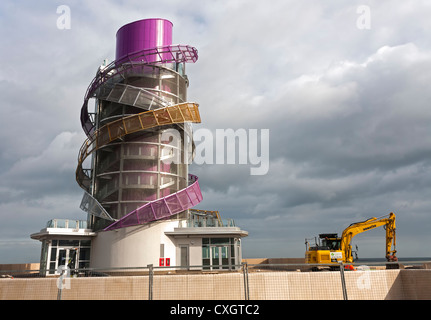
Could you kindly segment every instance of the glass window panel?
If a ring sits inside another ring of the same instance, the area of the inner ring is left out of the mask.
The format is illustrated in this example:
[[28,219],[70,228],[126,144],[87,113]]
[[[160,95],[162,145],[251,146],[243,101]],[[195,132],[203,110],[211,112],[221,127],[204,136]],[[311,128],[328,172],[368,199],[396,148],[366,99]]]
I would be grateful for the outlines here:
[[79,246],[79,240],[59,240],[59,245],[62,246]]
[[68,220],[68,228],[76,229],[77,228],[77,224],[75,220]]
[[211,238],[211,244],[229,244],[230,239],[228,238]]
[[60,228],[65,228],[66,226],[66,221],[62,219],[58,219],[60,220],[57,220],[57,226],[55,227]]
[[225,247],[221,247],[221,252],[222,258],[227,258],[228,256],[228,247],[224,246]]
[[202,249],[202,255],[203,259],[209,259],[210,257],[210,251],[208,246],[203,246]]
[[204,265],[203,269],[205,270],[210,269],[210,260],[209,258],[207,259],[203,259],[203,267]]
[[211,247],[212,263],[213,266],[217,266],[220,265],[219,258],[219,248],[217,247]]
[[50,261],[54,261],[56,260],[56,256],[57,248],[51,248],[51,254]]
[[54,274],[55,272],[55,262],[51,262],[50,265],[49,270],[49,274]]
[[80,248],[79,256],[79,260],[90,260],[90,248]]
[[66,249],[61,249],[59,250],[58,259],[58,266],[65,265],[66,265]]
[[81,240],[81,244],[80,242],[81,247],[84,246],[91,246],[91,240]]
[[[80,221],[79,222],[79,228],[86,229],[87,229],[87,222],[86,220],[82,220]],[[91,245],[91,240],[90,243]]]

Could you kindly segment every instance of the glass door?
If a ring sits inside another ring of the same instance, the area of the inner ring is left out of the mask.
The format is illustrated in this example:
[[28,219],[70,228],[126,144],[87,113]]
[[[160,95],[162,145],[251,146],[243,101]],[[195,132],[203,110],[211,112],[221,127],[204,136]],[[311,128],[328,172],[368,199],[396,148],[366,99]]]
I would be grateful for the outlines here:
[[57,251],[57,262],[56,269],[57,271],[60,266],[64,266],[66,265],[67,253],[66,249],[62,248],[58,248]]
[[220,257],[220,261],[221,261],[220,265],[222,266],[222,269],[229,269],[229,247],[227,246],[221,246],[220,248],[219,246],[220,253],[219,251]]
[[56,273],[59,274],[59,267],[64,266],[68,267],[70,269],[75,269],[76,267],[76,260],[78,248],[57,248],[57,259],[55,269],[56,269]]
[[211,246],[211,258],[212,262],[211,264],[213,268],[218,269],[219,269],[220,261],[219,257],[220,257],[219,251],[219,247],[215,246]]
[[210,246],[211,262],[212,269],[229,269],[229,246]]

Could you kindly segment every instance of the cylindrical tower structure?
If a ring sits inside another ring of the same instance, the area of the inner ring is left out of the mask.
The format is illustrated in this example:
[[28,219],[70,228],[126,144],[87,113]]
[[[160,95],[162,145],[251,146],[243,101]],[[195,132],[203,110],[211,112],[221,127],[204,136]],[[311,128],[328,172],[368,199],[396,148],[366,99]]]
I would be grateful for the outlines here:
[[[125,25],[118,30],[116,36],[116,55],[115,60],[119,61],[128,55],[148,49],[151,49],[159,47],[163,47],[172,45],[172,28],[173,26],[171,22],[165,19],[146,19],[133,22]],[[169,59],[169,55],[165,55],[165,59]],[[153,61],[157,58],[153,57]]]
[[[188,174],[187,154],[189,151],[184,141],[193,141],[189,127],[190,122],[201,122],[197,104],[187,102],[188,79],[185,73],[185,63],[197,61],[197,50],[193,47],[181,45],[172,45],[172,22],[162,19],[146,19],[129,23],[118,30],[116,37],[116,59],[111,64],[101,66],[87,91],[81,111],[81,122],[84,130],[88,137],[80,151],[76,175],[78,183],[86,190],[80,207],[89,214],[89,219],[93,230],[103,232],[147,223],[159,220],[168,221],[173,218],[178,218],[189,209],[201,201],[202,197],[196,177]],[[88,102],[92,98],[97,99],[94,115],[88,111]],[[91,168],[83,169],[85,159],[89,159],[91,154]]]
[[[168,152],[175,148],[177,152],[182,153],[181,144],[173,146],[171,141],[167,141],[163,137],[163,133],[173,125],[183,136],[184,130],[178,125],[167,124],[125,136],[123,139],[112,142],[97,151],[94,166],[94,196],[114,219],[119,219],[148,202],[158,199],[185,188],[187,184],[187,165],[170,161]],[[160,56],[152,55],[149,60],[152,64],[142,65],[135,70],[126,73],[117,84],[121,84],[114,93],[121,96],[120,100],[104,99],[98,99],[98,109],[96,119],[96,126],[100,128],[114,121],[154,108],[163,108],[163,103],[155,103],[149,99],[138,107],[133,98],[127,100],[128,91],[143,89],[170,105],[176,105],[186,101],[187,79],[176,71],[174,63],[154,63]],[[131,54],[158,47],[172,46],[172,25],[169,21],[160,19],[149,19],[134,22],[123,26],[117,33],[116,61],[120,61]],[[167,60],[167,54],[162,54],[163,60]],[[138,63],[140,58],[132,59]],[[108,84],[108,91],[112,84]]]
[[[202,196],[197,177],[188,173],[188,165],[192,160],[194,148],[191,125],[201,121],[197,103],[187,102],[188,78],[185,73],[185,64],[197,62],[197,50],[192,46],[172,44],[172,22],[162,19],[144,19],[127,24],[119,29],[116,36],[117,43],[115,60],[109,64],[105,61],[98,69],[86,92],[80,114],[81,125],[87,137],[79,151],[76,181],[84,190],[81,207],[87,214],[87,221],[55,219],[49,222],[45,228],[30,237],[42,241],[41,262],[41,274],[61,275],[67,267],[79,273],[86,268],[109,270],[127,267],[129,271],[150,265],[172,268],[207,270],[238,269],[242,262],[241,239],[249,234],[242,230],[230,219],[224,224],[218,211],[200,210],[192,208],[201,202]],[[94,110],[89,110],[88,106],[91,99],[95,101]]]

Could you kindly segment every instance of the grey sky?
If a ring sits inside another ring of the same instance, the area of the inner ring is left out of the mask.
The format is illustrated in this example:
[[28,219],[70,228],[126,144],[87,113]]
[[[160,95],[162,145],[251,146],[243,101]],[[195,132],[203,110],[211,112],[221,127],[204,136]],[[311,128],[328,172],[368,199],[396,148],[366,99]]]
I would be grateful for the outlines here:
[[[79,114],[86,88],[104,58],[113,59],[115,54],[115,33],[122,25],[138,19],[160,17],[172,20],[174,43],[189,44],[199,49],[199,61],[186,67],[190,82],[188,100],[199,103],[202,122],[194,128],[221,129],[270,129],[270,165],[268,175],[251,176],[248,165],[192,165],[189,171],[198,175],[204,198],[198,208],[220,211],[223,218],[232,218],[251,235],[243,240],[244,257],[301,257],[304,253],[304,237],[313,237],[322,232],[340,232],[351,223],[394,211],[397,215],[398,256],[431,256],[431,249],[422,245],[431,241],[431,173],[431,110],[430,106],[431,60],[431,1],[352,1],[220,1],[43,1],[7,1],[0,2],[0,37],[2,51],[0,69],[1,118],[0,179],[0,263],[39,262],[40,244],[28,236],[40,230],[52,218],[86,218],[79,208],[82,192],[74,178],[79,148],[85,139],[79,121]],[[384,232],[381,228],[358,236],[354,240],[362,257],[384,257]],[[71,8],[71,29],[62,31],[57,28],[57,7],[64,4]],[[370,9],[370,29],[359,29],[357,7],[365,5]]]

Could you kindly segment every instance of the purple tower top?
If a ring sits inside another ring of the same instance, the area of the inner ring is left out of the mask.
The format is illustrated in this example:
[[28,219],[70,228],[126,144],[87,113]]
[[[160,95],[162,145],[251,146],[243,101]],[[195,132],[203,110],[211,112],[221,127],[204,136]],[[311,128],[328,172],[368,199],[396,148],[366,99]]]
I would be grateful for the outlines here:
[[124,25],[117,31],[116,38],[116,61],[132,53],[161,46],[168,46],[172,44],[172,30],[173,24],[169,21],[165,19],[160,19],[146,19],[140,20]]

